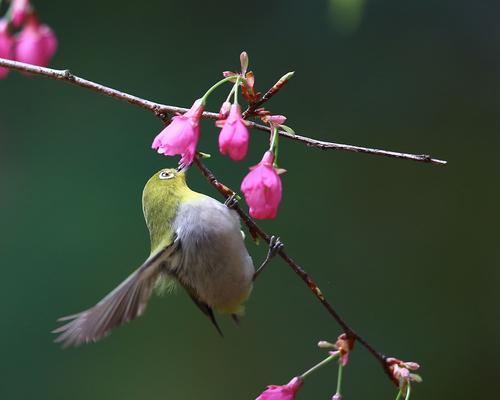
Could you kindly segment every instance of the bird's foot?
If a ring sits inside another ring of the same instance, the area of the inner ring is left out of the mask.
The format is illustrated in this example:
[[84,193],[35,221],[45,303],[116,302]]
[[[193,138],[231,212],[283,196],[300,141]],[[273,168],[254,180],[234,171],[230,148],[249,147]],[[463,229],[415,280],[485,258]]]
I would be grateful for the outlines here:
[[278,253],[284,246],[279,237],[274,235],[270,237],[268,252],[266,257],[262,264],[261,265],[254,274],[253,278],[254,282],[258,276],[263,270],[267,265],[273,257],[275,257]]
[[267,258],[272,259],[284,246],[279,237],[277,236],[272,235],[270,239],[268,254]]
[[224,203],[228,208],[233,209],[237,206],[238,202],[238,195],[235,193],[234,193],[229,197],[228,197]]

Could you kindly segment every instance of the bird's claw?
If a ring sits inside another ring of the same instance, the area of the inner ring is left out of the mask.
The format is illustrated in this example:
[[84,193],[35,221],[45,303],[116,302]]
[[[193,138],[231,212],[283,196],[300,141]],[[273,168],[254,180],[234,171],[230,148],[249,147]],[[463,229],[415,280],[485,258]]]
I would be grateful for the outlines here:
[[284,246],[284,244],[283,244],[278,236],[272,235],[270,238],[269,246],[268,255],[267,259],[269,260],[275,256]]
[[281,242],[279,237],[274,235],[270,237],[269,244],[268,252],[266,257],[264,261],[254,274],[253,278],[254,282],[255,280],[258,276],[264,269],[273,257],[275,257],[278,253],[284,246],[285,245]]
[[234,193],[229,197],[228,197],[224,203],[226,207],[231,208],[229,209],[234,209],[235,207],[238,203],[238,197],[236,193]]

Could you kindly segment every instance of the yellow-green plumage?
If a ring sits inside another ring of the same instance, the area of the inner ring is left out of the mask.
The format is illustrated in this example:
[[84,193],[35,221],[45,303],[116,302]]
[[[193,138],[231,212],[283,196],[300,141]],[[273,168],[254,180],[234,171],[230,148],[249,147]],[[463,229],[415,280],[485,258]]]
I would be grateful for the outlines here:
[[150,178],[143,191],[143,212],[150,233],[151,253],[147,260],[119,286],[95,306],[78,314],[60,319],[68,322],[56,330],[60,335],[56,340],[66,345],[74,345],[97,340],[105,336],[114,328],[142,314],[154,287],[160,280],[172,280],[178,282],[187,292],[196,304],[211,320],[220,332],[215,320],[212,309],[225,313],[238,314],[243,313],[243,303],[248,297],[251,291],[254,266],[244,245],[237,214],[218,201],[189,189],[185,181],[185,173],[172,169],[163,169]]

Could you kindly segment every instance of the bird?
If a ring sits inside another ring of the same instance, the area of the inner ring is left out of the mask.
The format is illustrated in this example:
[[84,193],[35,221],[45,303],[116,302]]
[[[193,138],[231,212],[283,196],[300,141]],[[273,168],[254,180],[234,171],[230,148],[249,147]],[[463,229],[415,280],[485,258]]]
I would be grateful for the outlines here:
[[223,314],[230,314],[237,323],[244,310],[244,305],[252,290],[255,268],[244,242],[244,237],[238,215],[230,206],[204,194],[193,191],[186,184],[186,168],[166,168],[159,171],[148,180],[143,190],[142,199],[144,218],[150,234],[151,249],[149,257],[125,280],[94,306],[79,313],[59,318],[65,324],[52,331],[58,335],[55,341],[66,347],[97,341],[105,337],[114,329],[142,315],[155,288],[167,285],[181,286],[198,307],[209,319],[222,337],[222,332],[215,318],[214,311]]

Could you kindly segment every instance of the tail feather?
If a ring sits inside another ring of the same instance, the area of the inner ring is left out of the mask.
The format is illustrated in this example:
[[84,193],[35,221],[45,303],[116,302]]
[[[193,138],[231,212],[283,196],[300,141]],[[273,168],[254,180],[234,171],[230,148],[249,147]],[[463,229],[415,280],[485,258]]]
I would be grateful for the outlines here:
[[198,299],[193,290],[186,288],[187,291],[190,297],[196,305],[209,319],[214,326],[221,337],[224,337],[223,333],[215,317],[213,310],[209,305]]

